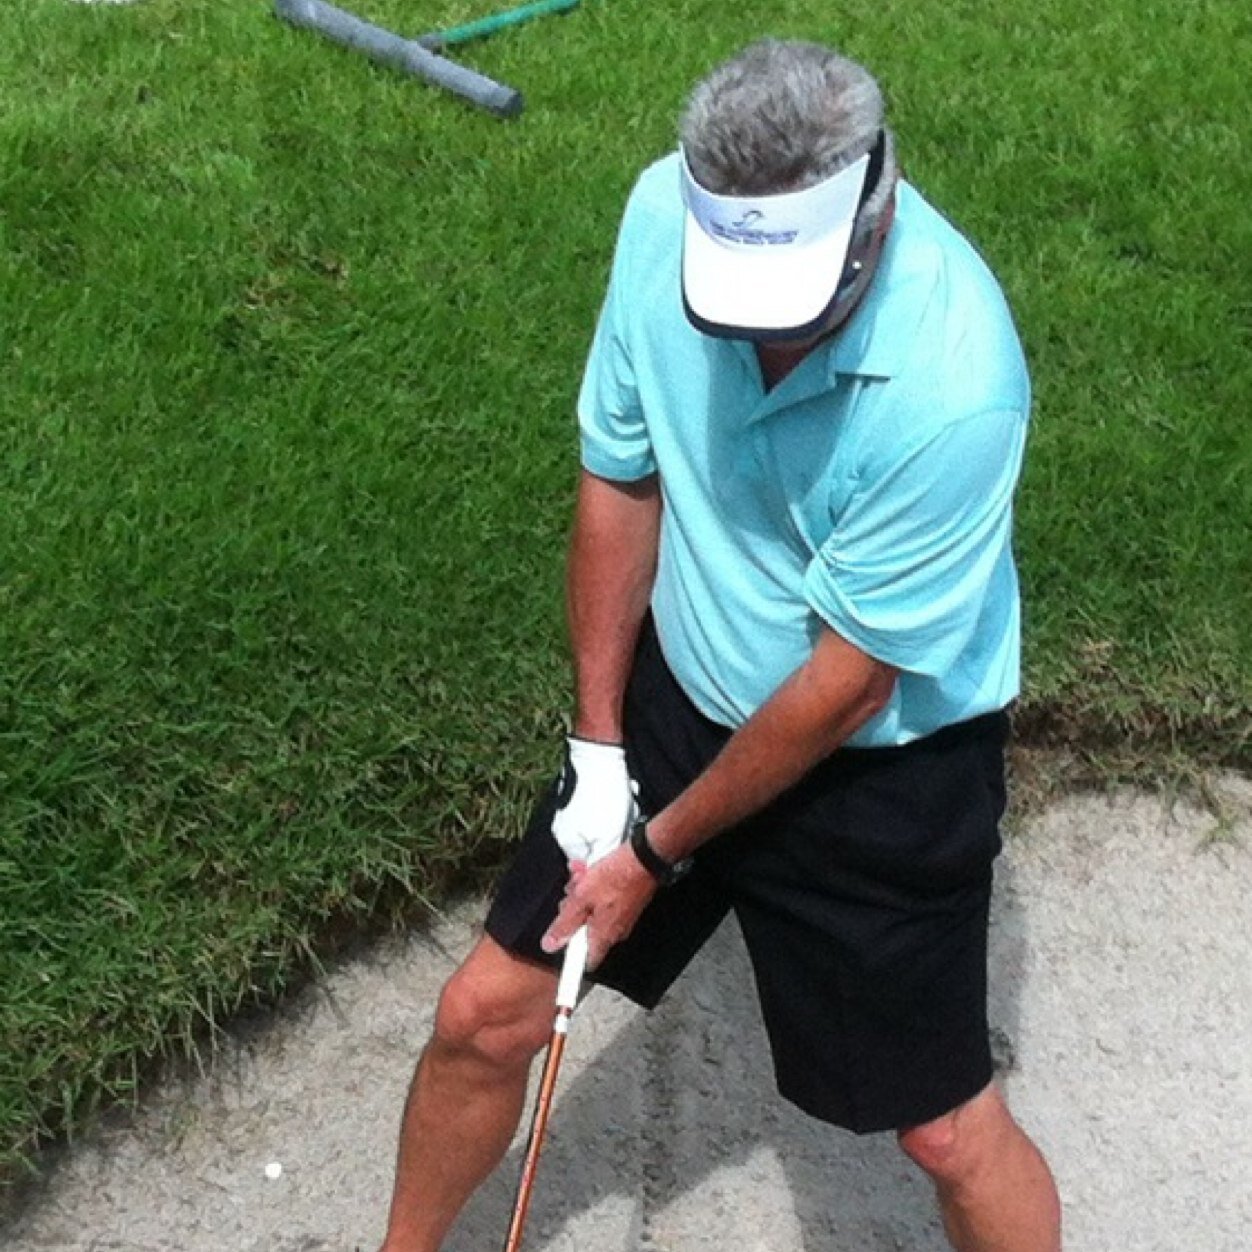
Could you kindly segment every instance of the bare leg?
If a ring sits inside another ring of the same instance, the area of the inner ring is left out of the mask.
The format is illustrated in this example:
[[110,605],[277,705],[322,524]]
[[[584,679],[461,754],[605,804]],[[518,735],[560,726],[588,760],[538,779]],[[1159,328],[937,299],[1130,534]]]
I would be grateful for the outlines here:
[[433,1035],[417,1066],[404,1113],[388,1231],[380,1252],[435,1252],[467,1199],[505,1155],[522,1114],[530,1063],[550,1036],[556,973],[512,956],[484,937],[443,990]]
[[935,1185],[947,1236],[957,1252],[1061,1252],[1061,1208],[1054,1180],[1042,1155],[1013,1119],[997,1089],[990,1087],[946,1117],[900,1133],[901,1146],[930,1176]]

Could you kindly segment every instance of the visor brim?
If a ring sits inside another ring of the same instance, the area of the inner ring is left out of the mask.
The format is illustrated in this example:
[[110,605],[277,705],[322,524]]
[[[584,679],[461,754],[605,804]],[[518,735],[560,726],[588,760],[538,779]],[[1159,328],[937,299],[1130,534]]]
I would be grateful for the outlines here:
[[682,281],[684,306],[693,325],[706,333],[763,340],[801,339],[821,328],[837,298],[844,274],[858,213],[881,170],[884,135],[881,131],[871,150],[817,184],[795,191],[763,196],[728,196],[710,192],[694,178],[684,153],[680,154],[684,207]]
[[727,248],[705,233],[689,213],[684,228],[682,275],[684,305],[693,324],[703,332],[715,335],[779,340],[803,338],[821,328],[833,304],[847,257],[853,226],[851,221],[821,240],[807,246],[751,251]]

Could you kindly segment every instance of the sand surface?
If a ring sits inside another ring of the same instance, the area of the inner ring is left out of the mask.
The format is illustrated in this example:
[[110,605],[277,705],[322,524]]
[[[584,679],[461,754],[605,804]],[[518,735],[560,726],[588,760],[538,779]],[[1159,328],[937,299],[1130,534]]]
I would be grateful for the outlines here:
[[[1062,1188],[1070,1252],[1247,1252],[1252,1235],[1252,782],[1228,776],[1218,781],[1222,813],[1130,791],[1059,799],[1012,835],[1001,863],[993,925],[993,1017],[1004,1085],[1016,1112],[1049,1156]],[[112,1115],[91,1137],[49,1159],[44,1177],[0,1227],[0,1247],[15,1252],[373,1252],[382,1231],[400,1106],[442,982],[473,941],[482,903],[464,900],[430,931],[347,959],[273,1015],[238,1028],[224,1057],[204,1079],[168,1082],[136,1112]],[[888,1252],[945,1248],[927,1186],[886,1135],[859,1139],[807,1119],[776,1098],[748,966],[733,925],[727,925],[656,1013],[645,1015],[606,992],[592,995],[576,1016],[526,1245],[535,1252],[718,1252],[726,1248],[783,1252]],[[501,1246],[518,1171],[520,1144],[479,1193],[449,1243],[448,1252],[477,1252]]]

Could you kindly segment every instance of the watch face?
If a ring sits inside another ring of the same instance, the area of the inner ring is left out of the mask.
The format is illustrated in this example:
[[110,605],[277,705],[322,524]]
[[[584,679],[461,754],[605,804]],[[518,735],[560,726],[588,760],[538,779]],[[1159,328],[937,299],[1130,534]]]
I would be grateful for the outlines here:
[[671,868],[670,875],[670,881],[673,882],[685,876],[694,866],[694,857],[687,857],[674,864]]

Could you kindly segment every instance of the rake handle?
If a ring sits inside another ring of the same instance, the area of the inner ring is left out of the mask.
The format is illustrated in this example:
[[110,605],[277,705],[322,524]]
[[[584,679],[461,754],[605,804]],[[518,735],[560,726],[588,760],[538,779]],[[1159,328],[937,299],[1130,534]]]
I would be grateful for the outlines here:
[[423,36],[420,41],[423,45],[434,50],[489,36],[499,31],[546,15],[566,13],[579,5],[580,0],[536,0],[520,7]]
[[515,117],[523,108],[522,96],[518,91],[439,56],[415,40],[408,40],[322,0],[275,0],[275,12],[292,25],[313,30],[336,42],[358,50],[374,60],[394,66],[452,92],[502,118]]

